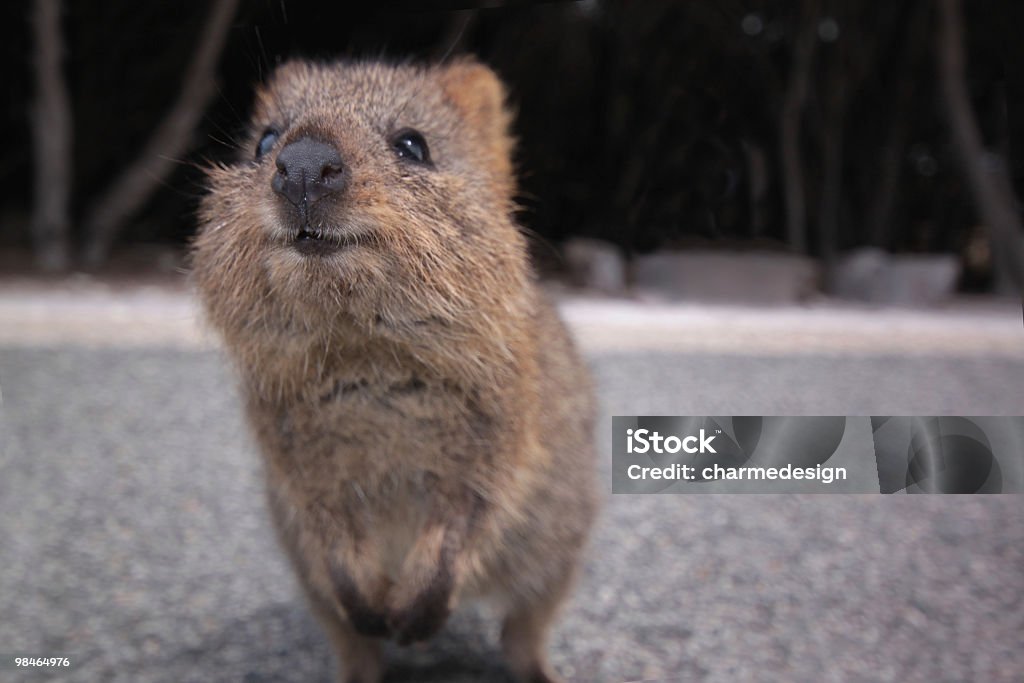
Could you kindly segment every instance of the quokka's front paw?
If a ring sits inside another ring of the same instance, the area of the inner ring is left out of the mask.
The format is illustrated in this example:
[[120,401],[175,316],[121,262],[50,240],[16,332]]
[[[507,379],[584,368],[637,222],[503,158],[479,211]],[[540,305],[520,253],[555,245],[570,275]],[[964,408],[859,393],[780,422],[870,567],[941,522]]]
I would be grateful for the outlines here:
[[399,587],[389,612],[388,625],[398,643],[404,645],[428,639],[434,635],[442,628],[450,613],[450,602],[454,583],[450,568],[442,564],[424,587],[413,595],[405,595],[413,591]]
[[346,607],[346,612],[352,625],[359,634],[367,637],[380,638],[387,638],[392,635],[392,631],[384,614],[370,609],[362,610]]
[[338,600],[344,609],[351,625],[360,635],[376,638],[386,638],[392,635],[392,631],[388,624],[388,620],[384,612],[373,608],[362,594],[349,573],[339,564],[332,564],[330,568],[331,577]]

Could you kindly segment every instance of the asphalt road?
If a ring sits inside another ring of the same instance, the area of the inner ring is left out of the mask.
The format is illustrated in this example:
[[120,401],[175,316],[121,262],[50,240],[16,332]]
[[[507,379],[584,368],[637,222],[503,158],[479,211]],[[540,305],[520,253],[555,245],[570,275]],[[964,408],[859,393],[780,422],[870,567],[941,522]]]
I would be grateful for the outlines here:
[[[0,477],[0,655],[67,655],[73,665],[63,672],[25,672],[0,664],[0,681],[329,681],[332,667],[328,646],[306,609],[272,536],[264,510],[259,466],[242,421],[233,381],[219,352],[203,349],[8,345],[0,348],[0,389],[3,393]],[[1020,496],[612,496],[609,492],[578,589],[552,640],[552,661],[567,677],[579,682],[664,681],[1024,681],[1024,499]],[[1024,414],[1024,356],[862,354],[858,355],[631,352],[591,353],[605,414]],[[388,682],[508,682],[497,653],[497,624],[482,612],[459,613],[436,641],[418,650],[390,649]],[[608,444],[602,439],[602,467],[608,467]]]

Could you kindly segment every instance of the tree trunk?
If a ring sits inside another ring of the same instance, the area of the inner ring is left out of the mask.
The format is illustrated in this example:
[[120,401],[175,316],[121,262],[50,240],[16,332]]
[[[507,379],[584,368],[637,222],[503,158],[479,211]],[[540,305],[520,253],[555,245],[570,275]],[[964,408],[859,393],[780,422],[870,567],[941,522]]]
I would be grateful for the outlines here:
[[[873,246],[885,249],[892,248],[888,230],[896,203],[898,189],[903,167],[903,160],[909,128],[909,104],[903,102],[904,97],[899,97],[893,116],[895,120],[891,123],[886,142],[881,153],[877,186],[873,194],[873,199],[867,222],[869,231],[868,243]],[[910,90],[909,83],[903,89]]]
[[138,158],[121,173],[105,194],[91,209],[85,222],[86,237],[85,261],[95,267],[105,260],[116,237],[126,222],[144,203],[173,170],[178,159],[188,151],[191,135],[215,90],[216,67],[238,4],[238,0],[216,0],[184,77],[178,99],[149,139]]
[[939,77],[946,105],[953,140],[962,159],[963,169],[973,193],[979,214],[989,233],[993,248],[997,273],[1003,272],[1019,294],[1024,294],[1024,232],[1005,164],[995,155],[984,148],[982,140],[971,105],[965,79],[965,61],[959,0],[939,0],[940,27],[937,46]]
[[1019,27],[1024,25],[1024,2],[1011,2],[1000,8],[1003,13],[1001,45],[1006,86],[1007,119],[1009,138],[1009,159],[1011,179],[1017,196],[1024,196],[1024,41],[1020,40]]
[[888,249],[892,247],[889,231],[889,227],[896,204],[898,191],[903,168],[914,95],[918,89],[914,75],[920,56],[929,43],[932,23],[931,0],[917,0],[917,5],[910,16],[910,24],[904,44],[905,50],[899,76],[896,81],[896,92],[892,97],[891,122],[878,166],[878,180],[868,218],[869,242],[872,246]]
[[825,263],[830,267],[834,264],[839,244],[840,220],[840,209],[842,197],[843,163],[847,98],[847,88],[846,79],[850,76],[845,72],[840,56],[831,72],[832,85],[825,108],[822,136],[822,184],[819,207],[818,232],[820,253]]
[[61,67],[62,47],[59,0],[35,0],[31,22],[34,34],[36,93],[32,116],[33,153],[34,157],[32,236],[34,256],[39,267],[48,271],[64,270],[69,266],[70,215],[69,210],[72,179],[72,118],[69,98]]
[[791,70],[780,115],[780,155],[785,202],[787,242],[796,253],[806,253],[806,201],[802,170],[802,155],[800,141],[800,127],[804,105],[806,100],[816,41],[815,15],[809,3],[805,3],[800,22],[800,27],[796,42]]

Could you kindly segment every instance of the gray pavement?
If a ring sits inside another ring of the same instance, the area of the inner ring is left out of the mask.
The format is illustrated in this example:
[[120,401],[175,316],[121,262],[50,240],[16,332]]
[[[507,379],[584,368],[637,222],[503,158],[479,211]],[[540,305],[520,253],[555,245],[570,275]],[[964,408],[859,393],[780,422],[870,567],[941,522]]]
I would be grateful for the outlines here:
[[[220,353],[206,349],[8,346],[0,348],[3,456],[0,465],[0,654],[69,655],[73,666],[59,674],[0,668],[0,681],[329,681],[332,664],[327,645],[304,605],[269,528],[263,505],[259,465],[241,418],[233,380]],[[579,587],[552,640],[552,661],[567,677],[580,682],[663,681],[1023,681],[1024,677],[1024,499],[1019,496],[962,497],[854,496],[608,496]],[[757,354],[643,352],[589,353],[600,386],[603,414],[1024,414],[1024,357]],[[507,682],[496,651],[497,625],[486,613],[457,614],[440,638],[420,650],[389,649],[389,682]],[[607,420],[601,420],[602,467],[608,468]]]

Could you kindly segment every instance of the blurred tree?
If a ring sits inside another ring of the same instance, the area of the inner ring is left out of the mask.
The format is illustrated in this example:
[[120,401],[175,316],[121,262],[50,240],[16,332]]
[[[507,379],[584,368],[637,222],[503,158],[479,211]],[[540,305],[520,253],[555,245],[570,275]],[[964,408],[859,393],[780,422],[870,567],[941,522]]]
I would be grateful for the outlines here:
[[187,151],[195,129],[215,90],[217,64],[226,41],[227,34],[237,10],[238,0],[216,0],[183,78],[178,98],[145,145],[136,160],[121,172],[105,194],[93,205],[85,220],[85,261],[94,267],[105,260],[118,233],[126,222],[143,204],[171,172],[178,161]]
[[[857,132],[850,120],[851,114],[867,96],[888,102],[882,123],[894,127],[893,135],[899,136],[900,114],[893,109],[908,88],[906,84],[896,80],[897,95],[881,86],[880,75],[892,70],[899,77],[899,68],[884,61],[894,54],[912,64],[913,50],[900,50],[898,45],[913,41],[912,34],[919,29],[913,24],[915,0],[889,3],[881,7],[867,7],[862,4],[830,0],[822,5],[816,26],[817,39],[822,43],[819,53],[820,69],[814,87],[819,103],[815,129],[821,170],[818,181],[818,199],[815,224],[817,252],[830,262],[840,250],[865,241],[864,236],[870,229],[870,209],[850,201],[852,185],[847,160],[855,152],[849,144]],[[884,162],[887,153],[878,130],[871,130],[871,166],[876,167],[880,160]],[[897,139],[892,143],[897,150],[900,143]]]
[[814,0],[801,0],[799,15],[791,62],[779,117],[779,152],[781,163],[781,180],[784,188],[785,204],[786,237],[790,248],[799,253],[807,252],[806,224],[807,216],[803,156],[801,149],[801,125],[802,115],[807,98],[817,43],[817,24],[820,18],[819,4]]
[[891,82],[883,86],[889,102],[891,115],[885,125],[884,141],[876,164],[871,165],[870,176],[877,176],[877,182],[869,185],[870,198],[866,216],[867,244],[888,249],[892,221],[897,199],[897,192],[904,165],[915,96],[920,93],[916,72],[923,57],[927,52],[932,24],[931,0],[915,0],[906,18],[907,32],[903,40],[898,41],[894,64],[890,67]]
[[68,93],[62,70],[63,44],[59,0],[34,0],[31,20],[34,37],[36,93],[32,116],[33,164],[33,190],[32,239],[37,265],[47,271],[64,270],[70,263],[70,200],[72,180],[72,119]]
[[977,204],[977,209],[989,231],[995,254],[997,267],[1003,271],[1018,293],[1024,295],[1024,232],[1005,162],[994,152],[985,149],[966,88],[964,46],[960,0],[939,0],[940,24],[936,45],[940,80],[945,98],[951,132]]

